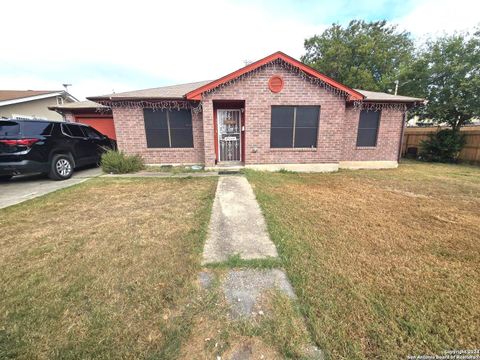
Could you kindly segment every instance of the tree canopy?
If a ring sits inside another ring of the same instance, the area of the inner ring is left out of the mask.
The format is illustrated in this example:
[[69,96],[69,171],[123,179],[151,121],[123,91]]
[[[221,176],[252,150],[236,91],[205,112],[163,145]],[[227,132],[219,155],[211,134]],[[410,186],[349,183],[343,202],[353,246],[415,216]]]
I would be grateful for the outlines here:
[[338,24],[333,24],[322,33],[305,40],[304,44],[306,52],[300,60],[336,80],[353,88],[375,91],[390,91],[394,89],[395,83],[403,69],[410,64],[414,50],[413,43],[408,32],[398,32],[395,25],[387,25],[386,21],[368,22],[353,19],[346,28]]
[[401,74],[399,90],[402,94],[416,96],[427,99],[427,105],[416,111],[420,118],[432,120],[436,123],[448,123],[454,131],[468,123],[475,117],[480,117],[480,29],[474,33],[457,33],[430,40],[417,52],[415,59],[407,69]]

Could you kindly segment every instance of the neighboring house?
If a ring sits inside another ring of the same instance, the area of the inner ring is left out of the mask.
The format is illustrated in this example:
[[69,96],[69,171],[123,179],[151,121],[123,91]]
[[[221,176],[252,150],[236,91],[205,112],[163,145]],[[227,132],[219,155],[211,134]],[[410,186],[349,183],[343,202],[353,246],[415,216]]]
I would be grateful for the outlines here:
[[117,140],[119,149],[131,154],[140,154],[148,164],[203,164],[207,167],[235,164],[257,169],[273,170],[284,169],[303,171],[334,171],[339,168],[381,168],[396,167],[398,163],[405,112],[409,107],[422,103],[422,99],[352,89],[326,76],[281,52],[277,52],[216,80],[178,85],[93,97],[88,98],[112,109]]
[[116,139],[115,130],[113,122],[112,110],[109,107],[100,105],[97,103],[87,100],[88,101],[83,101],[71,103],[67,103],[60,105],[50,106],[49,109],[61,114],[65,121],[83,123],[91,126],[103,134],[112,139]]
[[62,116],[51,112],[48,108],[50,106],[74,102],[78,101],[77,99],[65,91],[61,90],[0,90],[0,118],[44,119],[57,120],[63,120]]

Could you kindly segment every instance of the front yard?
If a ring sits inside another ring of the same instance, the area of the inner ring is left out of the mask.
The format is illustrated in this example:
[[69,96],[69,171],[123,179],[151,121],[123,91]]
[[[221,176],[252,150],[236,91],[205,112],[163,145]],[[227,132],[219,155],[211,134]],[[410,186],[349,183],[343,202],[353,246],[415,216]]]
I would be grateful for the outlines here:
[[9,208],[0,210],[0,358],[42,359],[143,358],[172,358],[178,353],[182,340],[189,336],[192,314],[187,304],[195,294],[195,279],[200,268],[199,261],[216,185],[216,178],[192,179],[98,179]]
[[284,357],[298,358],[303,345],[311,338],[332,359],[400,359],[410,355],[441,354],[444,350],[478,348],[480,321],[480,167],[436,165],[409,162],[394,170],[345,171],[329,174],[267,173],[246,171],[265,215],[270,234],[280,254],[280,261],[246,261],[234,259],[206,270],[222,275],[231,267],[284,267],[298,297],[299,307],[274,296],[264,305],[273,309],[272,315],[250,323],[230,321],[220,291],[206,292],[198,287],[201,254],[217,182],[217,177],[183,178],[99,178],[0,211],[0,359],[122,359],[225,358],[245,342],[252,342],[269,359]]
[[433,165],[411,162],[393,170],[365,171],[344,171],[333,174],[275,174],[252,172],[247,174],[266,217],[270,233],[297,294],[311,334],[316,343],[333,359],[400,359],[410,355],[439,354],[448,349],[476,349],[480,343],[480,215],[480,169],[476,167],[447,165]]

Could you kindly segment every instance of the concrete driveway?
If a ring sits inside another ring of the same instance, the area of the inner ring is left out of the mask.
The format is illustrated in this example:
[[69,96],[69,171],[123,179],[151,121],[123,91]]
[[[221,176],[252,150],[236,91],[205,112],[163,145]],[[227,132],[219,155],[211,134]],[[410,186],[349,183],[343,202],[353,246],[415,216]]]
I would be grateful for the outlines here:
[[67,180],[61,181],[54,181],[45,176],[38,175],[26,176],[17,176],[6,182],[0,182],[0,208],[4,208],[51,192],[77,184],[99,175],[102,173],[100,168],[95,167],[75,170],[73,177]]

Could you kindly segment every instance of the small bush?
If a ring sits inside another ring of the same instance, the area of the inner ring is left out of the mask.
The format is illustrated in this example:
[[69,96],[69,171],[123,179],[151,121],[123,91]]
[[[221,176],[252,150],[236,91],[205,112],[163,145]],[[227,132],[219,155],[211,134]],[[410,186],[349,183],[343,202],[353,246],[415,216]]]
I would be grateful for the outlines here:
[[418,157],[422,160],[436,162],[457,162],[459,154],[466,142],[464,135],[457,131],[454,131],[450,129],[445,129],[429,135],[429,139],[425,140],[420,143],[421,149]]
[[101,165],[104,172],[109,173],[119,174],[135,172],[139,171],[145,168],[144,161],[140,155],[127,155],[122,152],[111,150],[109,150],[103,154],[101,160]]

